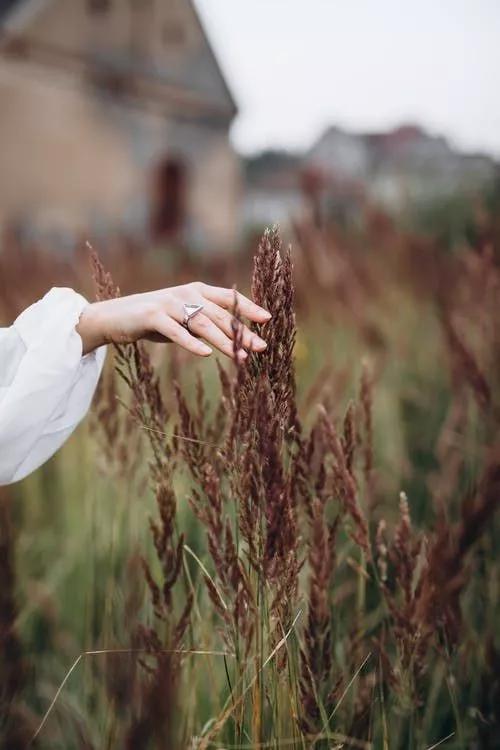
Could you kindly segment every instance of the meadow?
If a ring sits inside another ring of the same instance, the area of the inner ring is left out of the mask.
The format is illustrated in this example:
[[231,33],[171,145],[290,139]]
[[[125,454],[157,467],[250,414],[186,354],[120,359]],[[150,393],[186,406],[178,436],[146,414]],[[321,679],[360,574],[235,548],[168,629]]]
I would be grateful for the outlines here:
[[111,350],[91,413],[62,451],[34,475],[0,493],[0,738],[5,748],[160,748],[164,749],[323,748],[496,748],[500,746],[500,552],[498,508],[500,491],[500,213],[484,200],[452,231],[445,221],[431,232],[401,227],[378,211],[369,211],[359,226],[295,224],[290,252],[276,228],[248,241],[251,250],[233,260],[172,258],[119,241],[92,256],[92,273],[84,248],[69,260],[7,239],[0,261],[3,323],[52,285],[69,284],[100,298],[133,291],[194,278],[236,285],[273,313],[273,321],[258,331],[268,340],[268,350],[238,367],[214,357],[200,363],[170,346],[125,346]]

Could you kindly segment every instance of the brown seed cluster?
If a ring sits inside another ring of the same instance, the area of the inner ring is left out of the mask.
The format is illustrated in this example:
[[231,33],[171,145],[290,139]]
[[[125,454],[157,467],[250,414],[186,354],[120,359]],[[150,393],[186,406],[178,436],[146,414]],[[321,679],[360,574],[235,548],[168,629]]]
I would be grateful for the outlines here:
[[[447,666],[464,633],[461,598],[470,578],[470,558],[498,504],[500,462],[493,391],[464,334],[458,335],[453,299],[439,294],[445,338],[449,348],[454,392],[436,449],[437,464],[427,483],[434,501],[435,521],[423,533],[412,520],[411,499],[401,492],[397,522],[383,515],[388,505],[376,475],[377,449],[375,420],[376,380],[373,369],[364,363],[359,388],[339,420],[335,389],[345,387],[345,377],[322,370],[320,380],[331,378],[331,389],[315,382],[305,399],[307,428],[299,417],[294,358],[296,327],[291,253],[284,252],[277,228],[265,232],[255,257],[252,285],[253,298],[272,313],[272,322],[254,327],[268,342],[267,350],[226,371],[218,362],[219,396],[214,400],[199,376],[192,394],[175,384],[176,413],[167,403],[145,347],[119,347],[116,368],[129,390],[128,416],[144,429],[150,448],[150,480],[156,495],[158,517],[150,523],[156,563],[142,563],[154,615],[152,623],[139,629],[139,641],[154,657],[153,666],[145,659],[142,708],[127,734],[130,748],[168,736],[172,747],[183,747],[173,716],[184,660],[163,651],[184,646],[193,627],[193,593],[182,572],[186,565],[203,581],[214,634],[235,660],[234,668],[226,667],[232,698],[198,746],[207,748],[230,721],[240,739],[251,730],[254,741],[263,741],[271,714],[263,708],[281,686],[293,696],[290,709],[296,731],[312,743],[342,715],[350,737],[371,738],[374,701],[390,699],[402,713],[422,710],[430,665],[440,659]],[[447,503],[456,494],[464,461],[451,436],[466,429],[467,415],[463,398],[470,387],[485,420],[484,476],[461,503],[459,515],[451,518]],[[205,539],[206,551],[201,570],[187,556],[184,535],[178,527],[178,500],[174,478],[177,469],[189,474],[188,501]],[[232,324],[235,350],[241,346],[240,317],[236,292]],[[117,293],[102,268],[97,274],[102,295]],[[116,436],[114,417],[102,412],[111,440]],[[253,673],[247,693],[239,687]],[[353,694],[347,707],[343,701],[349,689]],[[355,295],[363,294],[360,280]],[[349,611],[349,628],[343,624]]]

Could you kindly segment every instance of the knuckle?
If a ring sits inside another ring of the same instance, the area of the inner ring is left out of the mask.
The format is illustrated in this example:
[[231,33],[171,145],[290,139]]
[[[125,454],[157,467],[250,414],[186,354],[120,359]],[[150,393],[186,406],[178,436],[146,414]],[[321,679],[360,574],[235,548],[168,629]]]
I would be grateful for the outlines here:
[[148,324],[152,324],[156,322],[159,318],[162,312],[162,308],[159,304],[155,303],[156,304],[150,304],[145,307],[143,313],[144,321]]
[[173,294],[169,291],[167,291],[162,295],[160,300],[158,300],[157,305],[160,308],[165,309],[170,306],[172,302],[175,298]]
[[181,337],[178,331],[174,328],[166,327],[165,330],[168,336],[174,343],[178,343],[181,339]]
[[202,330],[206,330],[209,326],[210,325],[210,321],[205,317],[201,315],[199,315],[194,318],[193,319],[190,325]]

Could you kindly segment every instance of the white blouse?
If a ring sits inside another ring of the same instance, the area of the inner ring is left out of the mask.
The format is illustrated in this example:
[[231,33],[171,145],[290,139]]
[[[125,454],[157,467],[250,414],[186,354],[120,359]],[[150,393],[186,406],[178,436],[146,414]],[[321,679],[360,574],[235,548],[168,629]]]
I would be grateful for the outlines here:
[[18,481],[36,469],[59,449],[88,411],[104,362],[106,351],[104,346],[82,357],[82,340],[75,327],[84,308],[89,303],[81,295],[69,288],[53,288],[40,300],[24,311],[9,328],[0,328],[0,485]]

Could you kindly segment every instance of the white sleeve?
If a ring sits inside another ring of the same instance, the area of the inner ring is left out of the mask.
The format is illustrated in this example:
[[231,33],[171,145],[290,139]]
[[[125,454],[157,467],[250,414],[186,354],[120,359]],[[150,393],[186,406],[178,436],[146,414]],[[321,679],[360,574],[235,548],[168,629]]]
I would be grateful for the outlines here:
[[9,329],[0,329],[0,485],[20,480],[40,466],[58,450],[87,412],[103,366],[106,350],[104,346],[82,357],[82,340],[75,327],[84,308],[88,304],[84,297],[67,288],[53,288],[40,300],[24,311]]

